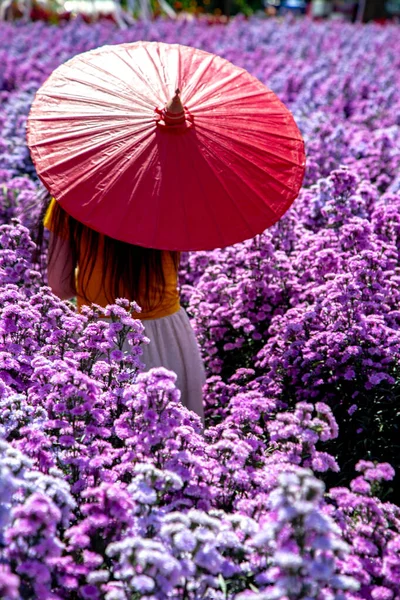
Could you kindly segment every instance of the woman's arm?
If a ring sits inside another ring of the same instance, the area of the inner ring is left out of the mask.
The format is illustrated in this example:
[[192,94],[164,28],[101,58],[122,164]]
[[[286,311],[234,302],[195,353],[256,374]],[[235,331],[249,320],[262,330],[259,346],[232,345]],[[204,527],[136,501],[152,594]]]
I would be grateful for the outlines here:
[[54,294],[64,300],[74,297],[76,293],[73,276],[76,265],[73,264],[72,255],[69,241],[56,236],[50,232],[49,246],[48,277],[48,283]]

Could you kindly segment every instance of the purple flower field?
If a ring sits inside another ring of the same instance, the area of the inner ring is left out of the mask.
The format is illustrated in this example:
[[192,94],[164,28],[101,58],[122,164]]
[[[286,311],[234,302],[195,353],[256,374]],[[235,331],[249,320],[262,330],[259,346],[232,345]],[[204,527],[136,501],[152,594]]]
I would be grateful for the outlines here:
[[[110,23],[90,25],[77,21],[58,28],[39,23],[0,26],[0,600],[400,600],[400,179],[400,34],[397,26],[244,19],[239,17],[226,26],[158,20],[121,31]],[[255,239],[226,249],[184,255],[181,270],[182,295],[200,343],[209,378],[205,386],[206,430],[198,417],[180,405],[174,374],[162,368],[141,373],[141,346],[147,343],[141,322],[131,319],[129,302],[121,300],[106,309],[87,309],[79,315],[72,304],[59,301],[44,284],[32,239],[42,212],[41,191],[25,142],[25,122],[35,91],[56,66],[76,54],[95,47],[142,39],[178,42],[219,54],[244,67],[275,91],[293,112],[306,141],[307,171],[302,192],[283,221]],[[127,338],[132,348],[128,355],[120,351]]]

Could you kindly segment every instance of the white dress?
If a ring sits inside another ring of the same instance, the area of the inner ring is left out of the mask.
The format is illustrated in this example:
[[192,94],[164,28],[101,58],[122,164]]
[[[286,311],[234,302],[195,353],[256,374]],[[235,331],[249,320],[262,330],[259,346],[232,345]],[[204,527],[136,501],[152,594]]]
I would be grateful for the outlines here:
[[[171,315],[155,319],[146,319],[142,321],[145,328],[145,335],[150,339],[150,343],[143,346],[143,352],[141,359],[147,370],[154,367],[163,367],[176,373],[178,378],[176,384],[181,393],[181,401],[189,409],[195,412],[204,420],[204,413],[202,393],[202,387],[205,381],[205,372],[196,338],[185,309],[181,308]],[[126,349],[130,349],[128,343]]]

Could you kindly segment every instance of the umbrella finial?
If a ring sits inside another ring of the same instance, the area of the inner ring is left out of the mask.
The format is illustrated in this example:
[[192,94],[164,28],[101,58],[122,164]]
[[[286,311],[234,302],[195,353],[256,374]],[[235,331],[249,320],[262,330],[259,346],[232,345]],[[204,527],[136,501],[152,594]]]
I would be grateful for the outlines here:
[[185,115],[184,108],[181,101],[180,96],[180,90],[178,87],[175,91],[175,96],[169,100],[165,107],[164,114],[164,120],[167,125],[173,125],[180,124],[185,122]]

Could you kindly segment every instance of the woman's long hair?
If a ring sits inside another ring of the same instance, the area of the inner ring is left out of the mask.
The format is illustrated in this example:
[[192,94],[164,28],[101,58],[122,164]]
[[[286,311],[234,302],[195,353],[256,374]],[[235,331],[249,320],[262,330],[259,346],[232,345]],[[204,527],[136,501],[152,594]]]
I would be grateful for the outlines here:
[[[144,311],[152,311],[162,303],[166,285],[163,267],[163,255],[165,251],[141,247],[114,239],[97,232],[84,225],[72,217],[56,202],[51,216],[52,228],[52,233],[59,237],[64,238],[67,231],[71,247],[72,261],[74,265],[79,265],[81,287],[78,293],[88,302],[94,301],[87,297],[87,285],[93,273],[100,249],[102,253],[102,277],[101,286],[108,302],[113,303],[117,297],[127,297],[131,300],[140,301]],[[43,248],[43,219],[50,202],[49,196],[42,212],[38,231],[37,242],[39,253]],[[170,251],[169,253],[176,269],[179,268],[180,252]],[[74,269],[71,274],[71,284],[75,289],[75,274]],[[150,288],[154,290],[154,286],[157,290],[156,298],[150,292]],[[49,251],[56,251],[53,246]],[[52,259],[51,254],[48,259]]]

